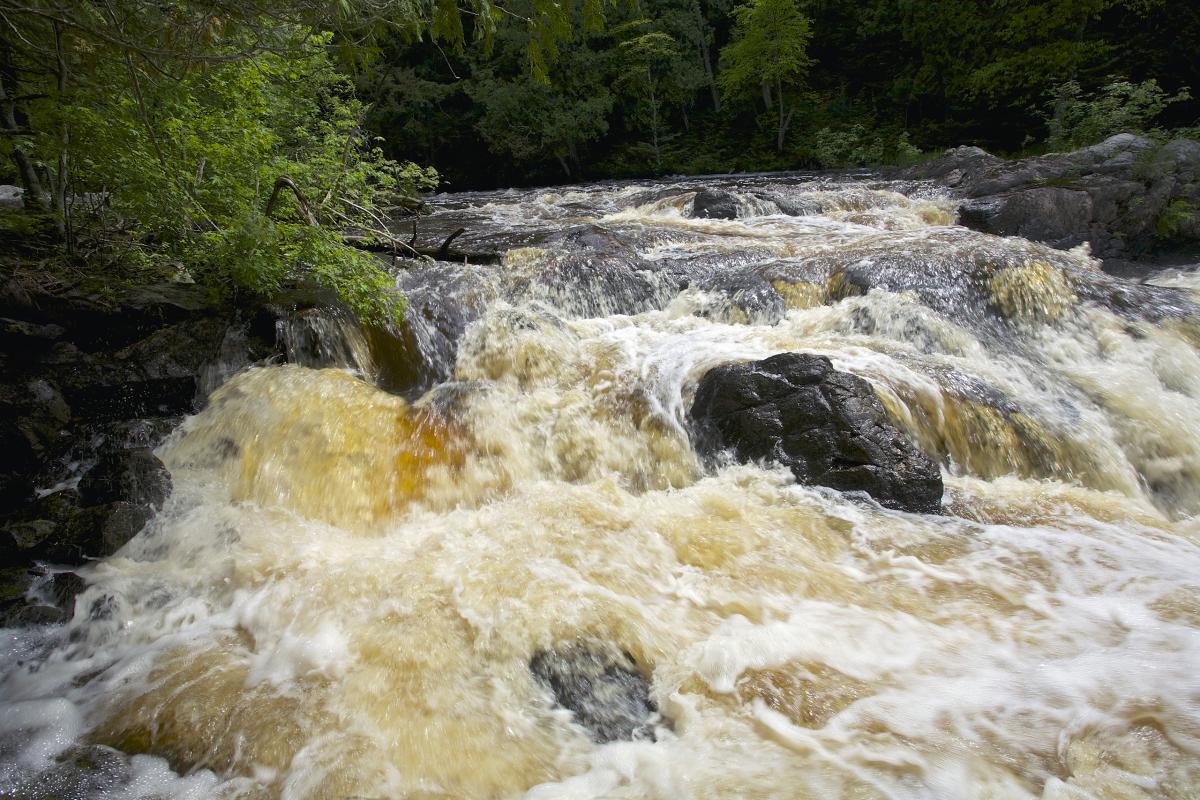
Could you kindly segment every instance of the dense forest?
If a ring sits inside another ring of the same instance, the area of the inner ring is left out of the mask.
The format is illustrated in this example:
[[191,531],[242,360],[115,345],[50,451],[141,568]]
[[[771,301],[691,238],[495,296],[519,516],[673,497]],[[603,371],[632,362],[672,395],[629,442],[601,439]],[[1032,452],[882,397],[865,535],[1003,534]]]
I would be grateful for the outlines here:
[[594,177],[858,166],[909,161],[930,150],[968,143],[1007,154],[1085,144],[1121,130],[1200,125],[1200,108],[1187,87],[1200,87],[1200,63],[1194,48],[1200,37],[1200,9],[1184,1],[976,2],[877,0],[855,3],[791,0],[640,0],[604,8],[604,25],[589,25],[580,10],[551,61],[530,59],[529,8],[512,4],[490,47],[452,50],[432,42],[389,36],[358,81],[362,97],[371,103],[370,125],[384,137],[389,155],[435,165],[450,185],[457,188],[555,182]]
[[651,0],[563,3],[547,0],[473,1],[309,0],[234,3],[222,0],[0,0],[0,183],[19,186],[0,222],[6,245],[55,268],[136,281],[181,275],[216,287],[268,294],[300,272],[314,275],[367,317],[397,314],[404,301],[390,293],[392,278],[343,234],[392,246],[387,219],[418,206],[423,191],[552,183],[602,177],[875,165],[913,161],[944,146],[972,143],[1005,153],[1081,145],[1121,130],[1196,132],[1200,110],[1188,87],[1200,86],[1200,11],[1192,4],[1166,0],[1016,0],[984,4],[866,0],[856,4],[786,0]]

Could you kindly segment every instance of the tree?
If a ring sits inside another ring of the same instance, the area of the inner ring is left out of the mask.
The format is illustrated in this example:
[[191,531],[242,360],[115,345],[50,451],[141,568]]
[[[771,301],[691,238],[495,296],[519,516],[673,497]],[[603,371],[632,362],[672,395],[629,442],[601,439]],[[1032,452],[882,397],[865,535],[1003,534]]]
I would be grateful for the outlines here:
[[[660,25],[678,40],[689,43],[694,47],[703,74],[702,83],[708,87],[714,111],[719,113],[721,109],[720,97],[712,55],[712,49],[715,33],[714,27],[709,21],[699,0],[666,0],[661,4]],[[725,0],[717,0],[709,3],[709,7],[723,15],[727,13],[728,7],[724,5]]]
[[811,63],[806,51],[811,35],[810,20],[801,13],[795,0],[752,0],[746,4],[736,7],[732,12],[735,22],[733,41],[721,50],[721,74],[719,82],[726,96],[733,99],[751,98],[761,91],[768,112],[773,104],[777,108],[776,133],[776,152],[782,152],[787,131],[795,113],[798,102],[797,95],[803,88]]
[[[458,5],[448,0],[417,4],[369,0],[0,0],[0,151],[12,156],[30,210],[48,210],[59,230],[66,256],[94,268],[100,263],[143,274],[183,260],[196,275],[219,285],[268,292],[285,279],[305,275],[325,281],[367,317],[395,316],[401,306],[388,290],[393,282],[376,259],[347,245],[339,231],[364,228],[387,236],[383,209],[403,196],[436,186],[436,172],[387,160],[364,126],[365,108],[354,97],[352,84],[334,64],[370,57],[383,30],[410,38],[431,37],[460,50],[466,38]],[[528,64],[546,64],[564,33],[559,20],[564,6],[551,0],[532,0],[523,21],[530,33]],[[472,36],[487,44],[503,11],[486,0],[472,6]],[[87,253],[79,255],[74,197],[106,198],[107,206],[88,218]],[[295,203],[278,202],[285,188]]]
[[641,18],[621,26],[613,32],[618,38],[619,67],[615,85],[630,95],[636,118],[648,127],[651,134],[651,145],[656,171],[662,168],[661,149],[666,119],[664,113],[666,106],[684,104],[700,84],[701,78],[694,66],[684,58],[675,39],[663,32],[651,29],[652,22]]

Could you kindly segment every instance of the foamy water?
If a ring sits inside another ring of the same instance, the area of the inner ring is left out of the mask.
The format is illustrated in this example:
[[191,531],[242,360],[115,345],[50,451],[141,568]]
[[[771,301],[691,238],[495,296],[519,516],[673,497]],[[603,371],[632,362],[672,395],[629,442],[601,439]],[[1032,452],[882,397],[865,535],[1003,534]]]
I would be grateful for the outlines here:
[[[1200,792],[1200,362],[1186,276],[1168,276],[1183,313],[1152,315],[1091,300],[1102,277],[1084,252],[1063,253],[952,227],[952,203],[918,186],[787,182],[763,177],[736,184],[741,220],[694,220],[687,214],[696,185],[595,187],[471,197],[469,213],[501,229],[597,222],[629,244],[654,268],[708,258],[718,272],[745,268],[779,293],[778,309],[751,307],[721,288],[676,288],[651,274],[654,301],[637,314],[580,315],[603,299],[538,289],[539,270],[571,254],[550,242],[513,251],[499,267],[473,268],[472,299],[482,310],[461,339],[451,384],[407,401],[369,385],[373,362],[355,340],[349,371],[274,365],[235,375],[159,449],[176,487],[166,509],[118,554],[82,570],[90,584],[66,627],[6,633],[1,658],[0,787],[1,796],[377,798],[1054,798],[1196,798]],[[944,516],[909,515],[795,480],[771,465],[702,466],[690,445],[686,413],[698,380],[711,366],[788,351],[817,352],[870,381],[893,418],[944,467]],[[579,640],[625,650],[646,677],[659,714],[654,740],[596,744],[529,671],[535,652]],[[134,756],[109,782],[83,786],[61,763],[85,743]],[[780,214],[783,201],[813,213]]]

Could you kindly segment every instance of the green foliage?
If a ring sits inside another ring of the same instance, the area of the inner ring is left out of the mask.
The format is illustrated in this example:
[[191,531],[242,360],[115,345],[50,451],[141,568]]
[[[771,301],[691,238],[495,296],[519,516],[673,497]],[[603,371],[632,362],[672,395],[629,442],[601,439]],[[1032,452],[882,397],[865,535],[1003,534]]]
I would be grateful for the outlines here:
[[734,22],[733,39],[721,52],[719,85],[727,98],[734,101],[751,98],[762,92],[769,110],[772,103],[778,108],[775,116],[776,134],[776,150],[782,152],[786,134],[796,109],[797,95],[805,88],[805,79],[812,64],[807,54],[807,47],[812,36],[810,19],[801,13],[795,0],[753,0],[735,8],[732,13]]
[[[332,287],[364,316],[376,320],[399,314],[404,302],[391,288],[394,282],[376,259],[349,246],[337,232],[349,229],[384,237],[389,207],[437,186],[440,176],[432,169],[390,160],[365,126],[366,110],[345,70],[365,68],[389,36],[411,43],[427,38],[462,53],[468,34],[462,12],[471,15],[470,36],[489,47],[503,13],[488,0],[474,0],[467,9],[450,0],[382,2],[375,0],[250,0],[232,5],[216,0],[108,0],[103,6],[81,0],[53,3],[0,0],[6,30],[0,34],[1,150],[26,188],[26,205],[48,206],[65,261],[142,278],[171,275],[184,263],[189,273],[217,287],[270,293],[286,280],[311,276]],[[528,57],[536,74],[546,74],[561,42],[571,37],[578,17],[584,30],[603,21],[599,0],[572,3],[533,0],[523,21]],[[575,121],[604,120],[604,103],[586,97]],[[554,150],[575,125],[567,118],[543,148]],[[90,212],[71,199],[87,196]]]
[[753,0],[737,7],[732,12],[734,23],[733,41],[720,51],[722,72],[718,83],[729,98],[734,100],[757,96],[763,83],[791,88],[801,86],[812,63],[805,52],[812,35],[810,20],[801,13],[795,0]]
[[[388,160],[361,124],[365,107],[354,98],[352,82],[336,69],[331,57],[333,34],[275,33],[291,43],[287,53],[263,52],[252,58],[229,59],[165,76],[131,55],[107,52],[79,39],[69,40],[63,56],[73,60],[78,83],[30,104],[31,150],[45,164],[69,155],[71,191],[103,193],[108,207],[87,226],[79,214],[74,215],[76,245],[91,253],[93,266],[102,260],[132,276],[169,275],[182,260],[198,278],[217,286],[261,292],[273,291],[284,280],[308,275],[324,281],[367,316],[378,319],[396,313],[395,298],[378,290],[383,274],[375,260],[342,243],[335,231],[347,228],[376,228],[385,208],[401,197],[437,186],[435,171]],[[287,176],[306,200],[311,220],[290,196],[275,205],[284,224],[277,225],[262,215],[279,177]],[[105,86],[103,92],[87,90],[91,83]]]
[[227,277],[237,285],[264,296],[277,292],[286,282],[302,276],[313,279],[335,291],[364,321],[375,323],[401,320],[405,305],[403,296],[395,289],[394,280],[375,256],[345,245],[337,234],[328,229],[302,224],[278,222],[252,212],[228,230],[204,234],[188,239],[181,254],[202,278],[221,280]]
[[[1157,0],[1034,0],[976,4],[939,0],[863,0],[857,3],[814,3],[797,0],[756,0],[731,9],[734,0],[655,0],[597,5],[598,16],[607,18],[605,32],[592,33],[582,4],[545,5],[545,0],[511,0],[491,24],[493,50],[447,51],[395,36],[361,85],[375,104],[371,120],[386,137],[389,156],[434,162],[456,187],[537,183],[579,178],[910,162],[923,150],[968,143],[1007,153],[1045,139],[1048,116],[1041,113],[1050,88],[1070,78],[1079,88],[1078,99],[1089,101],[1116,71],[1136,87],[1157,78],[1168,97],[1181,97],[1180,86],[1200,84],[1200,60],[1194,58],[1194,42],[1200,39],[1200,6]],[[1200,122],[1200,104],[1191,99],[1170,102],[1151,123],[1180,135]],[[547,14],[553,21],[543,29],[559,31],[552,48],[542,46],[528,25]]]
[[1200,211],[1194,204],[1184,200],[1174,200],[1167,205],[1156,221],[1155,228],[1156,236],[1160,239],[1171,239],[1180,234],[1186,227],[1195,225],[1200,216]]
[[1162,137],[1162,132],[1154,128],[1153,123],[1168,106],[1188,100],[1191,96],[1186,86],[1172,95],[1163,90],[1154,78],[1136,84],[1125,80],[1113,80],[1095,92],[1085,93],[1077,82],[1071,81],[1055,87],[1048,117],[1049,136],[1047,142],[1052,149],[1070,149],[1095,143],[1117,133],[1158,134]]
[[855,124],[848,127],[834,128],[824,127],[811,134],[808,138],[808,154],[811,161],[823,168],[856,167],[889,164],[913,164],[920,158],[921,153],[909,140],[907,132],[873,131],[861,124]]

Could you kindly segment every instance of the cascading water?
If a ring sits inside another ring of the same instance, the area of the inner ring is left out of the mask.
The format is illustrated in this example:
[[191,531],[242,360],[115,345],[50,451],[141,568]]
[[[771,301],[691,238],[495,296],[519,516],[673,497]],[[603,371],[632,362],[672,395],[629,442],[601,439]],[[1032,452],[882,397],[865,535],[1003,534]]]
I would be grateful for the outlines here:
[[[458,227],[504,256],[499,266],[414,265],[407,274],[413,348],[432,360],[428,393],[403,399],[367,384],[377,362],[356,339],[350,371],[271,365],[235,375],[158,450],[175,480],[166,508],[118,554],[83,570],[89,584],[67,626],[7,632],[1,662],[0,797],[571,798],[1194,798],[1200,795],[1200,328],[1194,274],[1165,274],[1148,287],[1107,278],[1088,256],[952,227],[953,204],[922,185],[788,181],[762,176],[727,183],[738,196],[739,220],[692,219],[688,210],[698,182],[445,197],[429,224]],[[692,450],[686,413],[699,378],[715,365],[788,351],[816,352],[870,381],[892,418],[944,466],[944,516],[905,514],[795,480],[773,465],[703,465]],[[607,647],[648,680],[652,734],[600,745],[530,669],[548,648]]]

